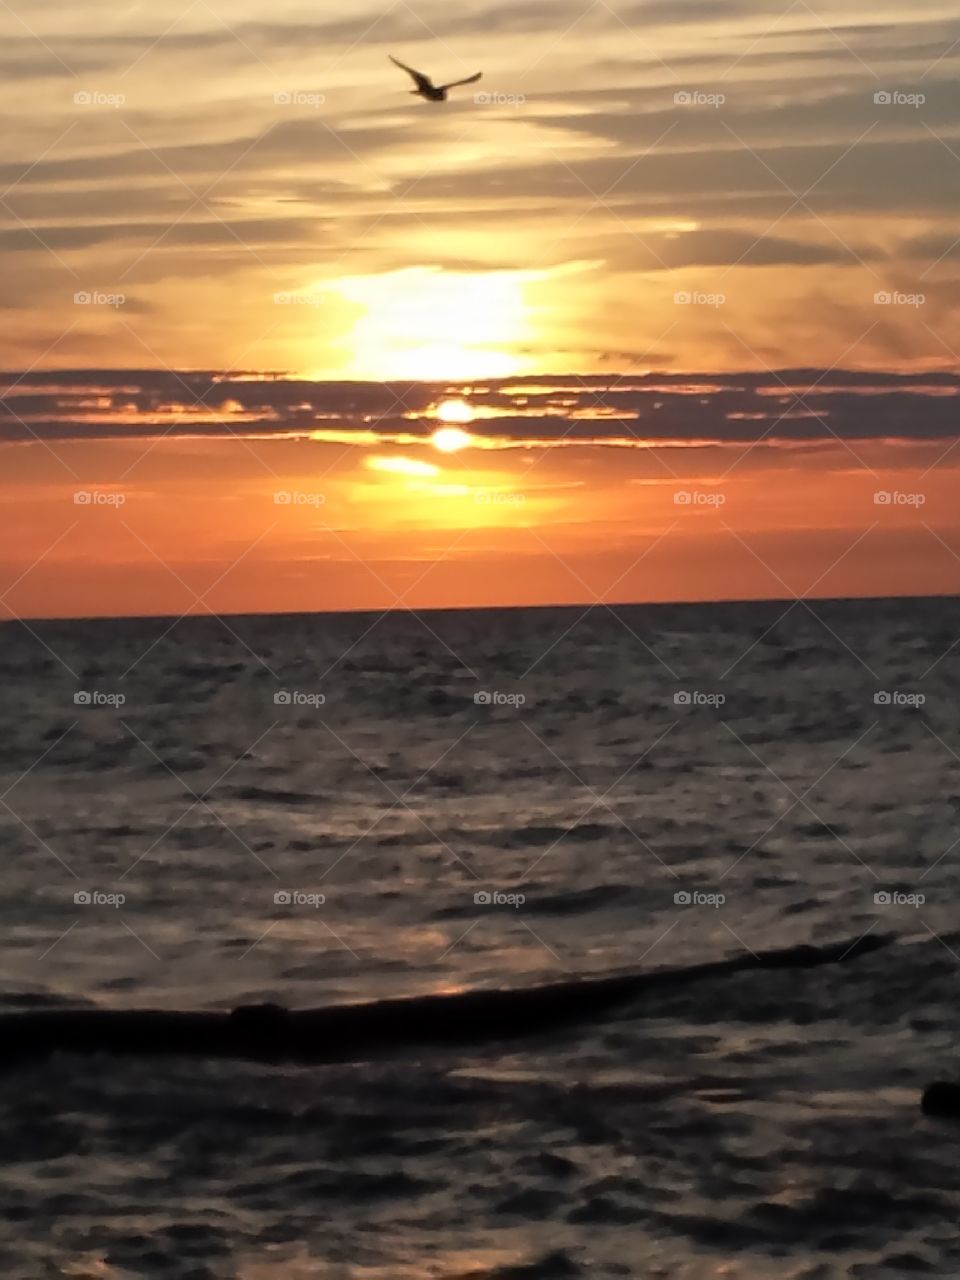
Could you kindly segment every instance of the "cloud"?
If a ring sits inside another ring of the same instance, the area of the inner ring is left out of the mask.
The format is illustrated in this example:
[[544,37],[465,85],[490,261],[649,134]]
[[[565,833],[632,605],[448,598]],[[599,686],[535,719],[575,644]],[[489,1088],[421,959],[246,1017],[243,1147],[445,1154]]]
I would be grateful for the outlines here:
[[277,243],[304,243],[314,228],[306,219],[211,219],[208,215],[204,220],[177,224],[165,223],[112,223],[82,227],[58,225],[44,226],[38,229],[17,228],[0,231],[0,249],[8,252],[75,249],[122,241],[138,241],[151,245],[161,240],[167,244],[184,246],[203,245],[213,246],[242,244],[246,246]]
[[[614,447],[687,446],[694,444],[780,444],[833,441],[937,441],[956,436],[960,375],[939,373],[909,375],[800,369],[775,373],[709,374],[660,373],[499,379],[464,393],[477,417],[469,427],[480,448],[567,447],[586,442]],[[269,375],[91,369],[0,374],[5,392],[0,401],[0,442],[10,443],[196,437],[216,439],[301,437],[376,445],[422,441],[437,428],[430,409],[446,395],[447,384],[307,381]]]
[[[269,301],[274,291],[317,280],[334,293],[339,278],[385,274],[420,260],[457,270],[514,270],[589,257],[605,259],[586,299],[575,284],[537,300],[542,324],[525,348],[573,352],[598,367],[597,350],[653,346],[674,316],[649,305],[657,287],[666,298],[688,282],[667,283],[667,273],[736,267],[729,324],[768,364],[800,359],[827,364],[872,326],[870,363],[927,363],[946,354],[930,328],[947,334],[948,298],[920,324],[873,313],[872,294],[892,276],[920,278],[937,261],[944,284],[960,258],[951,230],[960,190],[956,121],[960,112],[960,52],[952,10],[906,13],[890,0],[826,15],[765,0],[617,0],[591,7],[580,0],[485,0],[466,8],[429,0],[414,7],[361,0],[349,11],[323,0],[306,9],[292,0],[197,6],[171,17],[156,0],[141,0],[104,21],[67,0],[33,0],[30,31],[14,23],[0,60],[0,108],[7,124],[0,142],[0,247],[10,263],[0,305],[17,313],[11,360],[27,364],[76,319],[68,303],[75,287],[123,280],[142,293],[156,283],[153,310],[136,332],[117,331],[105,360],[137,361],[136,338],[174,365],[229,362],[277,320]],[[351,319],[340,314],[311,328],[285,315],[277,341],[256,356],[341,375],[357,363],[335,332]],[[439,73],[485,69],[483,87],[521,100],[483,106],[466,91],[439,110],[411,99],[384,56],[391,50]],[[710,336],[690,318],[667,342],[675,365],[742,359],[720,324]],[[61,357],[78,364],[97,359],[86,344],[112,340],[77,328]],[[856,280],[836,269],[816,319],[808,296],[835,267],[874,271],[884,280]],[[874,102],[877,90],[912,90],[925,96],[918,108]],[[118,108],[75,104],[76,89],[121,95]],[[717,107],[677,104],[676,92],[722,93]]]
[[765,235],[721,226],[699,231],[643,236],[625,244],[615,261],[629,269],[666,270],[695,266],[714,267],[736,264],[745,267],[760,267],[789,265],[848,264],[884,257],[876,247],[862,244],[849,248],[828,235],[806,241],[779,235]]

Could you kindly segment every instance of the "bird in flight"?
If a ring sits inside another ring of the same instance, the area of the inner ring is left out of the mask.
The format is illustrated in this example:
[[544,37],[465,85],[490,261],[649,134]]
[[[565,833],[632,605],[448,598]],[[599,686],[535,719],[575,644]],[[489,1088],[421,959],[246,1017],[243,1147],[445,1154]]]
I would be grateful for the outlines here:
[[418,88],[410,92],[416,96],[420,96],[429,101],[440,102],[447,100],[448,92],[452,88],[477,82],[481,79],[482,71],[470,77],[443,85],[434,85],[430,78],[403,63],[391,55],[389,55],[392,62],[405,71],[412,77]]

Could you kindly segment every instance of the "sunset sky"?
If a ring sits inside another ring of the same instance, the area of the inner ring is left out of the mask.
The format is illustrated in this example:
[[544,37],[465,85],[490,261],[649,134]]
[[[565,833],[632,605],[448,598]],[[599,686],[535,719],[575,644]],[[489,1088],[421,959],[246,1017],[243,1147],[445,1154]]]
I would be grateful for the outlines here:
[[[0,435],[0,598],[7,617],[457,606],[952,592],[960,586],[958,493],[960,376],[960,22],[952,5],[731,3],[540,0],[462,6],[237,0],[104,5],[18,0],[0,10],[0,305],[4,309]],[[390,53],[446,82],[483,68],[485,78],[436,105],[417,100]]]

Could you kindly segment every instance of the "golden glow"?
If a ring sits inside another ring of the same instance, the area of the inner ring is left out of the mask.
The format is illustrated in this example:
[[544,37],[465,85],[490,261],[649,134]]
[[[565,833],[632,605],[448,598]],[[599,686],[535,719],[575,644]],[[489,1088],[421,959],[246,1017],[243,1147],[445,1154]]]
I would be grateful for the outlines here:
[[468,484],[434,484],[427,486],[414,486],[418,489],[426,491],[437,497],[444,498],[460,498],[473,497],[474,491]]
[[365,461],[365,465],[369,470],[421,477],[431,477],[439,474],[440,470],[437,466],[420,460],[401,456],[376,456]]
[[450,426],[437,429],[431,436],[431,442],[434,447],[442,452],[449,453],[457,452],[473,444],[473,437],[467,432],[458,427]]
[[467,424],[473,421],[475,417],[475,412],[471,405],[461,398],[443,400],[435,409],[434,416],[447,423]]
[[350,370],[360,377],[430,381],[454,379],[463,380],[510,376],[521,370],[522,362],[514,352],[530,340],[530,326],[524,294],[525,274],[519,271],[449,272],[433,267],[416,267],[383,274],[348,278],[337,281],[334,291],[361,310],[344,341],[350,348]]

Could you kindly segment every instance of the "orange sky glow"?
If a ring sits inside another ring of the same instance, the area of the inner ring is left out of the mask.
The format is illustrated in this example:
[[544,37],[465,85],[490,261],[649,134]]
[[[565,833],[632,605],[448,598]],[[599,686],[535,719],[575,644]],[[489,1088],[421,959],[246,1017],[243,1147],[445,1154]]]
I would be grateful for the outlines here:
[[[590,6],[559,0],[518,8],[493,0],[468,13],[431,3],[388,11],[362,0],[349,17],[329,0],[194,6],[178,16],[155,0],[110,13],[44,0],[29,21],[0,20],[21,78],[0,84],[0,108],[11,125],[0,142],[3,356],[0,392],[0,601],[7,617],[407,608],[954,593],[960,583],[958,314],[960,299],[955,213],[960,191],[960,48],[950,7],[934,2],[905,16],[893,2],[834,4],[828,22],[804,5],[773,18],[750,0],[728,12],[634,0]],[[388,52],[464,76],[482,63],[486,77],[440,106],[414,100]]]

